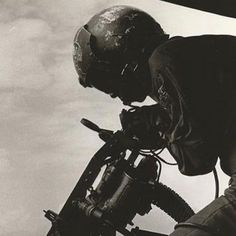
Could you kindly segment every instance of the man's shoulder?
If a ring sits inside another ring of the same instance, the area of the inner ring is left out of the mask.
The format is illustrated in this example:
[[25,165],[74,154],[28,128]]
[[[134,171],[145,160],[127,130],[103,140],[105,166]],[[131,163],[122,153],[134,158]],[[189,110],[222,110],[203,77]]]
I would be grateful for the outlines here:
[[155,50],[159,50],[160,51],[164,49],[164,48],[168,48],[175,47],[176,45],[180,46],[181,45],[188,46],[189,44],[193,46],[191,47],[195,48],[196,45],[200,44],[208,44],[216,42],[217,43],[231,43],[229,42],[235,43],[236,41],[236,36],[230,35],[208,34],[204,34],[206,35],[199,35],[183,37],[184,36],[176,36],[172,37],[162,44],[158,46]]
[[171,38],[162,44],[155,48],[152,54],[149,59],[149,64],[154,66],[154,64],[158,67],[162,67],[163,65],[170,64],[174,62],[179,62],[183,61],[183,62],[187,63],[194,59],[193,54],[196,60],[200,57],[204,56],[207,57],[213,57],[216,52],[222,51],[231,50],[236,52],[236,36],[228,35],[199,35],[197,36],[190,36],[186,37],[178,36]]

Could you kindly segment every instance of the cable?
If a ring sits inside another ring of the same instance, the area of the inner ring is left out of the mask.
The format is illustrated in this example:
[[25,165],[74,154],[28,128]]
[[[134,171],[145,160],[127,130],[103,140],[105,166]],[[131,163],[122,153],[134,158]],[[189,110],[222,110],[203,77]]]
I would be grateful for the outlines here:
[[135,110],[136,109],[141,108],[139,106],[133,105],[132,104],[128,104],[128,105],[130,108],[129,107],[128,112],[131,112]]
[[214,168],[213,171],[215,182],[215,199],[219,197],[219,180],[216,168]]
[[156,179],[157,182],[159,182],[161,174],[162,168],[162,164],[160,160],[158,158],[157,161],[159,165],[158,164],[158,168],[159,172],[158,170],[158,175]]
[[141,151],[140,149],[140,153],[149,154],[151,153],[150,150],[146,150],[142,149]]
[[160,151],[158,154],[154,152],[152,150],[151,152],[153,155],[155,157],[159,160],[168,165],[177,165],[177,163],[172,163],[168,162],[159,156],[160,155],[157,155],[161,153]]
[[161,149],[157,152],[156,151],[158,150],[151,150],[151,152],[153,152],[157,155],[161,154],[165,147]]
[[168,165],[177,165],[177,163],[171,163],[166,161],[158,155],[165,149],[163,148],[160,150],[156,153],[155,154],[155,150],[151,150],[147,151],[145,150],[141,150],[140,149],[139,154],[146,157],[149,156],[153,156],[156,160],[158,164],[158,170],[159,168],[157,179],[157,181],[159,181],[162,169],[162,162]]

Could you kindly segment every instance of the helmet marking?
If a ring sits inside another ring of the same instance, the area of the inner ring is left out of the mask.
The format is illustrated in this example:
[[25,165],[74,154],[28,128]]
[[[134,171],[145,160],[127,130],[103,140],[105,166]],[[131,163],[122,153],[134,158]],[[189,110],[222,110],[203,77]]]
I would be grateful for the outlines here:
[[109,9],[102,14],[100,16],[100,20],[102,24],[109,24],[117,20],[119,17],[119,15],[120,17],[119,12],[124,9],[126,8],[123,6],[116,6],[114,7],[110,9]]
[[113,35],[113,33],[112,32],[108,30],[105,35],[105,41],[109,41],[110,39]]

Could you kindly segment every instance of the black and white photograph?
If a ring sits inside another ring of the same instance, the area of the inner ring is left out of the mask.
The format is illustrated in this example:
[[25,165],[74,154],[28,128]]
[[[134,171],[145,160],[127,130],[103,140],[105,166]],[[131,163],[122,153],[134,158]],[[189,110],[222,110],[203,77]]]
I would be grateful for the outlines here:
[[1,188],[0,207],[0,235],[7,236],[177,236],[236,236],[236,3],[232,0],[188,0],[35,0],[0,0],[0,101],[1,105],[0,128],[0,184]]

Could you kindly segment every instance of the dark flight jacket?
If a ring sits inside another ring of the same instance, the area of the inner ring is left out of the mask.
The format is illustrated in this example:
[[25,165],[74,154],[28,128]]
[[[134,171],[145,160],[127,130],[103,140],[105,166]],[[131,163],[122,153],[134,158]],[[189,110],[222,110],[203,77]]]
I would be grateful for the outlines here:
[[236,172],[236,151],[232,149],[236,147],[236,41],[236,37],[227,35],[202,35],[204,36],[182,37],[174,37],[155,49],[149,60],[149,64],[152,81],[152,91],[150,95],[169,115],[171,122],[169,129],[165,132],[164,136],[168,144],[168,150],[177,161],[180,171],[186,175],[197,175],[209,173],[214,167],[219,156],[220,158],[223,171],[229,175]]

